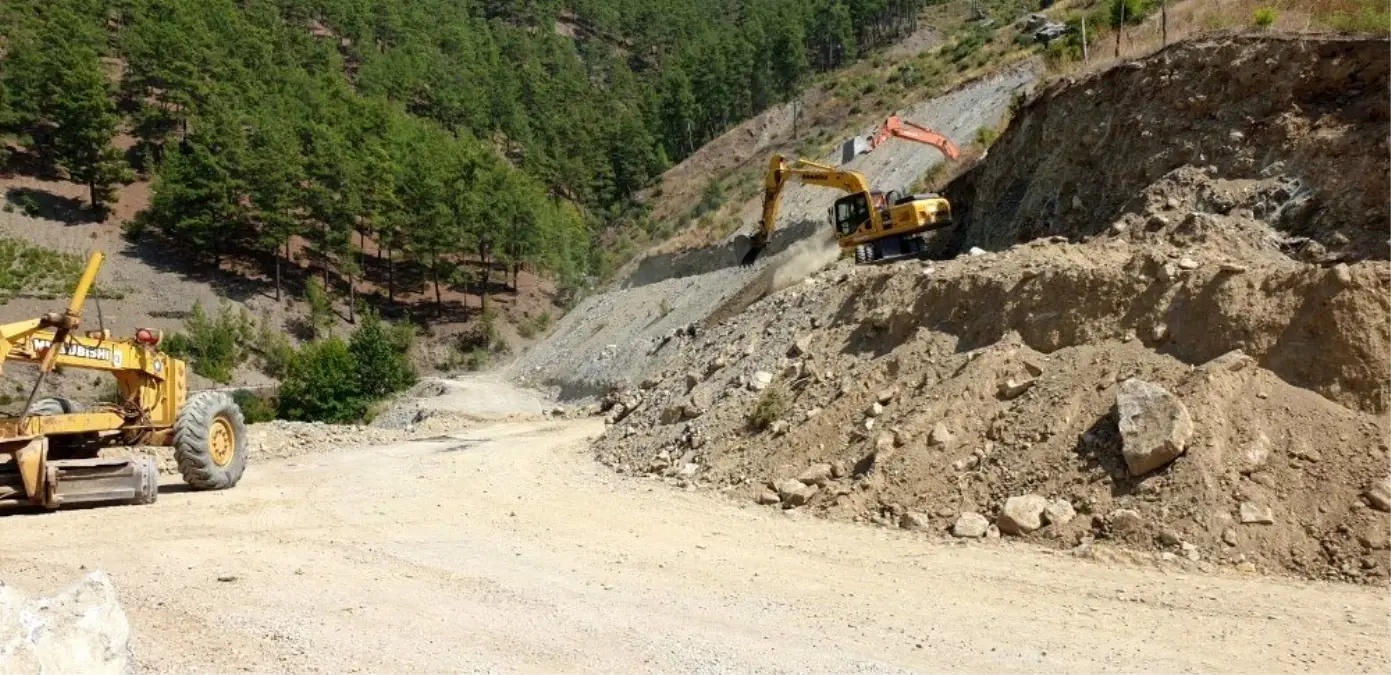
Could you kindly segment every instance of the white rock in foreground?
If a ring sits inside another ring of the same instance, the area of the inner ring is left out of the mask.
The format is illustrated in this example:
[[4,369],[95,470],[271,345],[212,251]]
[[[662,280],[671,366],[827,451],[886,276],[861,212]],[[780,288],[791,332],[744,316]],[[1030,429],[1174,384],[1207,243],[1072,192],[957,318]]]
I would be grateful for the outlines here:
[[74,585],[51,597],[31,599],[13,587],[0,585],[0,673],[11,674],[27,673],[102,674],[126,674],[134,672],[129,646],[129,624],[108,576],[104,572],[94,571]]

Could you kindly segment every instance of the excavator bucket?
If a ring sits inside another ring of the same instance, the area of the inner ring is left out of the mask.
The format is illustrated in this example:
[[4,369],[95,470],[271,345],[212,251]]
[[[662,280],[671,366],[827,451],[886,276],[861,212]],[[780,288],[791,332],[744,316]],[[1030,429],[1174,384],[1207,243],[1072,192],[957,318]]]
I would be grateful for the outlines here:
[[741,259],[740,265],[746,267],[755,263],[767,247],[767,239],[760,234],[748,238],[748,243],[749,247]]

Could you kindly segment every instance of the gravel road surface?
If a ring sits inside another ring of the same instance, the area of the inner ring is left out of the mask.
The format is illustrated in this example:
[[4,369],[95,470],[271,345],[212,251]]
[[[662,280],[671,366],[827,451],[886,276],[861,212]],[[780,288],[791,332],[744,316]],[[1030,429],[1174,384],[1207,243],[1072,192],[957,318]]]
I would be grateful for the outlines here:
[[592,461],[584,443],[602,428],[591,420],[505,423],[437,439],[257,462],[235,490],[191,494],[169,484],[155,505],[0,516],[0,576],[32,593],[61,587],[86,568],[110,572],[130,616],[137,660],[145,672],[902,672],[907,671],[1384,672],[1388,669],[1387,600],[1383,590],[1235,576],[1192,576],[1076,559],[1002,542],[959,546],[914,534],[802,518],[612,473]]

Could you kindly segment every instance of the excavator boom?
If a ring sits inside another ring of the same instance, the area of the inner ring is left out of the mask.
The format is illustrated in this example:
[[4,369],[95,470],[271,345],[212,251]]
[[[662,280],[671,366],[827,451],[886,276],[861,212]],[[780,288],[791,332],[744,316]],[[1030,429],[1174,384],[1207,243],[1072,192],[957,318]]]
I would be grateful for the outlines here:
[[774,153],[770,158],[766,176],[759,229],[752,239],[752,245],[741,261],[743,265],[753,264],[768,245],[779,215],[782,192],[788,180],[794,177],[807,184],[833,188],[846,193],[869,193],[869,186],[865,177],[857,172],[838,169],[805,159],[797,159],[789,163],[782,155]]
[[960,155],[959,148],[949,139],[943,135],[917,124],[902,119],[895,115],[890,117],[881,125],[871,137],[869,142],[870,150],[874,149],[891,137],[897,137],[935,147],[940,151],[950,160],[954,161],[958,159]]

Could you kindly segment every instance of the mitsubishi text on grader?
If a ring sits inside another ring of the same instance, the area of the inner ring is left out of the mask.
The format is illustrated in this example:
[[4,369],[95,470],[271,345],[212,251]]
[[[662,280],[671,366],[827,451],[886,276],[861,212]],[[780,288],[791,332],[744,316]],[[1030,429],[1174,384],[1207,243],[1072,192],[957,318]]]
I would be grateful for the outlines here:
[[[187,396],[187,363],[159,351],[160,334],[142,328],[130,339],[112,340],[107,330],[78,334],[84,300],[94,282],[104,256],[92,253],[65,312],[0,325],[0,367],[14,361],[38,364],[38,374],[19,417],[0,417],[0,502],[25,503],[52,509],[68,505],[102,502],[148,504],[158,497],[158,466],[153,457],[101,457],[101,448],[127,446],[171,446],[184,481],[196,491],[234,487],[244,471],[247,455],[245,421],[237,403],[225,393],[209,391]],[[119,402],[81,405],[60,397],[34,400],[46,377],[56,368],[108,371],[116,378]]]

